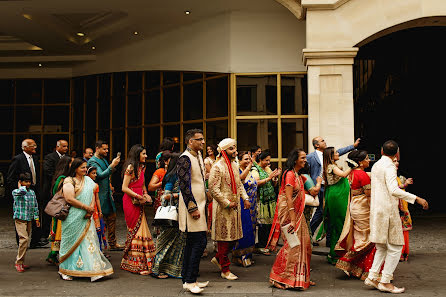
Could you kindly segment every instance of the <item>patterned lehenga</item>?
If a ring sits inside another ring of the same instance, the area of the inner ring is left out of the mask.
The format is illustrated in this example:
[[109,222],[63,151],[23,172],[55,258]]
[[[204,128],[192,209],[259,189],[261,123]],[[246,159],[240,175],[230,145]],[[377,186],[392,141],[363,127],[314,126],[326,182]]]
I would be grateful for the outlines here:
[[[98,240],[92,216],[91,218],[85,219],[86,211],[79,208],[71,207],[67,218],[61,223],[62,227],[62,232],[59,255],[59,272],[68,276],[81,277],[91,277],[112,275],[113,269],[110,263],[102,253],[98,245]],[[90,205],[94,204],[93,191],[96,183],[88,177],[84,177],[84,180],[81,185],[75,186],[76,199],[85,204]],[[71,178],[66,178],[64,183],[71,182]]]
[[[161,227],[161,233],[158,235],[156,245],[156,255],[153,262],[154,262],[152,271],[155,275],[159,276],[164,274],[175,278],[182,278],[181,274],[184,255],[184,249],[186,242],[186,233],[180,231],[178,226]],[[162,198],[165,196],[176,193],[179,193],[179,181],[176,176],[172,176],[166,183],[164,189],[164,195],[161,197],[162,205],[166,205],[170,203]],[[171,205],[178,206],[178,198],[174,199]]]
[[[123,209],[128,230],[127,239],[125,244],[124,253],[121,263],[121,269],[126,270],[133,273],[137,273],[146,275],[152,273],[152,259],[155,254],[155,248],[146,218],[143,205],[135,204],[132,203],[132,199],[129,195],[125,194],[123,196]],[[140,166],[138,177],[136,180],[133,170],[126,169],[125,175],[130,175],[132,179],[128,187],[136,193],[141,195],[143,194],[144,178],[144,167]]]

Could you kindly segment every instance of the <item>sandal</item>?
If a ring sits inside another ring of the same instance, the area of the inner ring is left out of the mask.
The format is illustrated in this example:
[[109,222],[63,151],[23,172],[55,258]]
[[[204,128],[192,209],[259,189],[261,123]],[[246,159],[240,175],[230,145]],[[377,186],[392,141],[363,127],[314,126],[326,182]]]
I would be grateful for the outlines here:
[[157,278],[161,279],[165,279],[169,277],[167,274],[160,274],[156,276],[158,277]]
[[316,282],[312,281],[310,281],[310,286],[316,286]]
[[142,271],[138,273],[141,275],[149,275],[150,273],[150,272],[146,270],[147,271]]

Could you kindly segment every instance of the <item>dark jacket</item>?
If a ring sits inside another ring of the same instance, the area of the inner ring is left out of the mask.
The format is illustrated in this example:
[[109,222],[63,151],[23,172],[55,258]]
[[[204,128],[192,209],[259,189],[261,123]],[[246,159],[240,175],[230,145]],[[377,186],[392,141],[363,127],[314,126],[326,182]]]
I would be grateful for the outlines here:
[[[14,156],[9,167],[6,180],[8,187],[8,192],[18,188],[18,182],[20,173],[25,173],[27,172],[32,175],[28,162],[24,153],[23,152],[15,156]],[[33,154],[33,160],[35,168],[36,174],[36,184],[31,187],[36,193],[36,196],[38,196],[38,191],[37,191],[39,183],[39,162],[36,156]]]
[[44,158],[43,166],[42,183],[42,199],[45,203],[46,202],[50,200],[52,196],[51,186],[55,171],[58,162],[59,162],[60,158],[58,153],[54,151],[54,152],[47,154]]

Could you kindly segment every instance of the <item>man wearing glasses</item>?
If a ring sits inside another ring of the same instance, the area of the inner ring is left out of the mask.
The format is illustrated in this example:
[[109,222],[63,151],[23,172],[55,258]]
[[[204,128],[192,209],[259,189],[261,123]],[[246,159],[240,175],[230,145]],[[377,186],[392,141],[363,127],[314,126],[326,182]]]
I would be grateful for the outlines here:
[[[23,152],[15,156],[14,156],[8,170],[7,177],[7,183],[9,191],[12,191],[18,188],[19,175],[22,173],[29,173],[32,178],[31,186],[29,187],[36,193],[37,201],[42,202],[38,199],[40,198],[38,186],[39,182],[38,174],[39,172],[39,163],[36,156],[35,157],[37,147],[36,142],[32,139],[23,139],[21,146]],[[35,221],[33,221],[30,248],[44,247],[48,242],[48,240],[40,239],[41,233],[41,228],[36,227]],[[39,208],[42,208],[42,203],[39,203]],[[18,237],[16,233],[17,242],[18,241]]]
[[202,130],[198,129],[191,129],[186,132],[185,137],[185,141],[187,148],[180,157],[177,164],[177,171],[181,193],[179,201],[179,208],[178,215],[179,229],[187,234],[182,271],[182,276],[183,288],[194,294],[200,294],[209,282],[197,282],[200,260],[207,243],[206,232],[207,231],[206,210],[205,168],[201,152],[202,152],[205,143]]

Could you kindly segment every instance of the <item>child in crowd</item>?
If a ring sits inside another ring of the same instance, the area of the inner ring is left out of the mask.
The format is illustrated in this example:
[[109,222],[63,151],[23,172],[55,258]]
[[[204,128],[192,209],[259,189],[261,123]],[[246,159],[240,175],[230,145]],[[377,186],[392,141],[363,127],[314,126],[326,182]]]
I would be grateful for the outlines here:
[[30,239],[32,224],[32,220],[36,220],[36,226],[40,227],[38,203],[36,197],[35,192],[30,188],[32,180],[31,174],[27,173],[20,173],[18,184],[19,188],[12,191],[14,201],[13,206],[13,218],[15,221],[15,226],[19,239],[18,253],[15,264],[17,272],[23,272],[30,267],[26,265],[24,263],[26,253]]
[[[105,233],[105,223],[103,219],[100,203],[99,197],[98,192],[99,194],[99,187],[97,186],[94,191],[95,206],[95,210],[93,214],[93,217],[96,229],[99,242],[99,246],[102,252],[106,249],[107,249],[107,245]],[[97,168],[93,166],[87,169],[87,176],[88,176],[93,180],[95,180],[97,176]],[[105,255],[108,259],[110,256],[105,254],[105,251],[104,253],[104,257]]]

